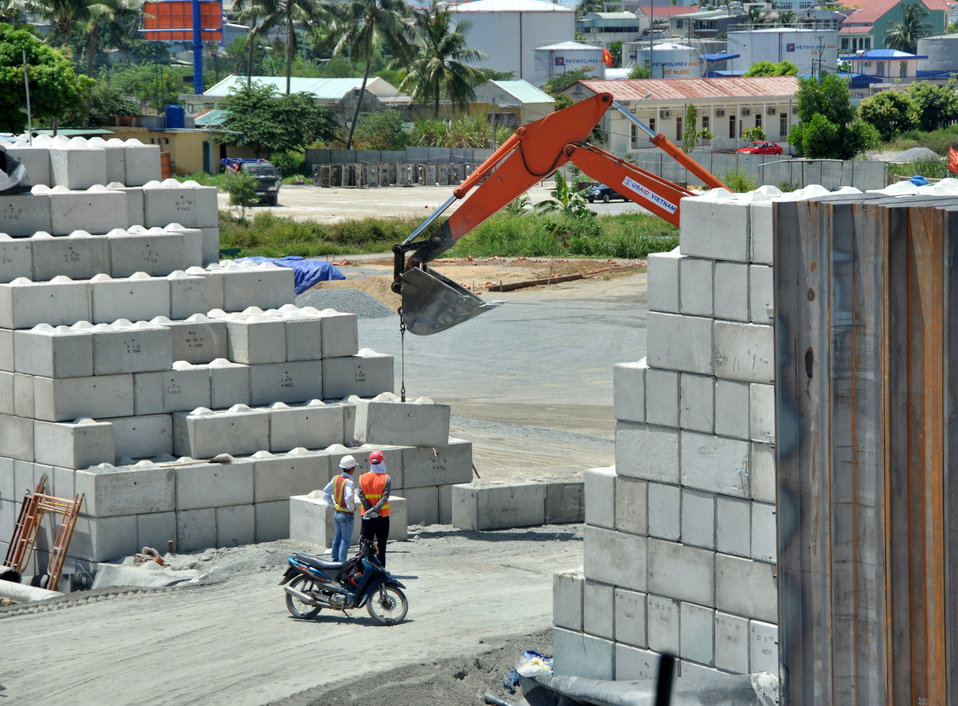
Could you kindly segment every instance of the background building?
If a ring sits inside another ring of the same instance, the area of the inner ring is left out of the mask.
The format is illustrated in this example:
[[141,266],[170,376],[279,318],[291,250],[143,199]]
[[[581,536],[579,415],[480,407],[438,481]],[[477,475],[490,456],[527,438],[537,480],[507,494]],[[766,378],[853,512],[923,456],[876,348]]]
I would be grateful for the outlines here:
[[838,30],[827,29],[767,28],[728,32],[728,53],[740,55],[729,62],[731,71],[745,73],[754,63],[765,60],[774,63],[786,60],[796,65],[800,74],[816,75],[837,70],[838,57]]

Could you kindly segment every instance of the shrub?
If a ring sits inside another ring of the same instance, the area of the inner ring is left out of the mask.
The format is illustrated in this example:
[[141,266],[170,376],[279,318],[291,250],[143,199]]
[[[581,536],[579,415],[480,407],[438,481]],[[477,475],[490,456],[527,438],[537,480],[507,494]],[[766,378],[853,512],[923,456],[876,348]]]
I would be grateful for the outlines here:
[[748,176],[744,170],[740,169],[733,169],[726,173],[722,179],[723,183],[733,192],[747,192],[758,188],[758,184],[755,180]]

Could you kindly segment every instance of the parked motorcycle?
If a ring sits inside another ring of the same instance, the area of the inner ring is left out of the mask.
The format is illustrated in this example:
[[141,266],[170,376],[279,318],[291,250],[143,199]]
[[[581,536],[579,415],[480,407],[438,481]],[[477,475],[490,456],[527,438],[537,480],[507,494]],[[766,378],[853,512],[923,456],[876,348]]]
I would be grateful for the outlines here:
[[402,621],[408,612],[408,601],[402,590],[405,586],[389,574],[378,560],[375,544],[362,539],[357,555],[346,562],[330,562],[312,555],[297,553],[288,556],[288,567],[279,585],[284,585],[286,605],[292,616],[303,619],[312,619],[324,608],[344,611],[366,607],[370,616],[381,625],[393,625]]

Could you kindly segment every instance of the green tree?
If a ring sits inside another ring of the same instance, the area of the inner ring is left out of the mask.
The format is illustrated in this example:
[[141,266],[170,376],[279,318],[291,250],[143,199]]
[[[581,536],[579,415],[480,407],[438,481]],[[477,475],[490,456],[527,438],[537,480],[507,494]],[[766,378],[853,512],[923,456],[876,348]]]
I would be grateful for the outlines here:
[[475,87],[485,80],[484,74],[468,63],[477,61],[486,55],[467,46],[464,32],[469,28],[468,23],[463,22],[453,25],[450,11],[433,0],[432,7],[413,10],[413,22],[416,38],[416,55],[409,64],[397,57],[396,64],[408,66],[408,73],[399,86],[401,91],[410,91],[410,95],[419,102],[431,102],[433,106],[433,117],[438,119],[440,99],[444,96],[455,106],[466,106],[475,99]]
[[576,6],[575,11],[576,18],[579,19],[591,13],[604,11],[604,0],[579,0]]
[[878,131],[882,140],[888,141],[902,132],[913,129],[918,125],[919,119],[918,107],[909,95],[892,90],[885,90],[862,100],[859,110],[860,118],[875,127]]
[[929,26],[925,21],[928,15],[927,9],[921,4],[917,3],[905,5],[902,10],[902,20],[894,24],[885,32],[885,46],[890,49],[895,49],[906,52],[916,53],[918,39],[928,36],[930,32]]
[[835,74],[826,74],[816,78],[799,78],[798,105],[799,124],[789,133],[788,142],[799,156],[811,158],[826,158],[849,159],[866,150],[875,147],[879,142],[879,135],[874,127],[856,118],[855,108],[851,105],[848,84]]
[[345,0],[338,9],[335,22],[340,38],[334,50],[335,54],[346,53],[352,61],[363,63],[364,67],[362,82],[354,113],[349,125],[345,149],[351,149],[353,136],[361,110],[363,97],[377,49],[381,43],[398,60],[409,60],[412,52],[408,40],[409,33],[406,21],[410,11],[404,0]]
[[247,209],[258,203],[258,196],[256,192],[256,180],[248,174],[240,172],[230,172],[226,175],[224,186],[229,195],[229,200],[231,205],[240,207],[241,211],[241,220],[246,223],[247,217]]
[[0,131],[19,133],[27,126],[26,103],[24,83],[23,56],[25,51],[28,72],[32,115],[35,121],[49,121],[56,126],[61,116],[75,103],[90,80],[85,77],[81,78],[75,74],[71,62],[60,52],[44,44],[28,30],[15,28],[6,24],[0,24]]
[[622,54],[623,44],[621,40],[617,40],[609,43],[608,49],[612,57],[613,66],[622,66]]
[[89,81],[89,86],[84,87],[81,91],[77,101],[70,105],[62,117],[63,123],[74,127],[89,127],[103,125],[114,116],[123,115],[135,115],[140,112],[138,103],[126,96],[104,81]]
[[245,143],[253,149],[257,156],[270,155],[274,152],[300,151],[317,141],[333,139],[337,132],[337,126],[331,113],[325,108],[317,104],[313,95],[308,93],[283,94],[277,97],[273,87],[254,82],[250,85],[234,88],[221,105],[227,113],[223,123],[224,132],[214,136],[215,140],[229,144]]
[[764,130],[761,126],[754,126],[749,128],[743,129],[742,138],[745,142],[763,141],[767,138]]
[[372,113],[362,113],[359,117],[358,124],[354,133],[354,144],[357,149],[376,150],[402,150],[407,146],[409,139],[403,128],[402,116],[398,110],[393,109]]
[[932,131],[949,125],[958,120],[958,96],[955,91],[956,85],[955,79],[951,79],[946,86],[935,85],[924,81],[918,81],[911,84],[908,89],[908,95],[914,102],[918,110],[920,128],[925,131]]
[[644,66],[635,65],[631,70],[628,76],[629,79],[647,79],[651,77],[651,72],[649,68]]
[[817,78],[800,78],[797,96],[798,108],[798,115],[800,122],[810,122],[814,114],[820,114],[833,123],[843,125],[850,123],[855,118],[855,112],[850,100],[850,91],[847,82],[839,76],[832,74],[826,74]]
[[770,76],[797,75],[798,69],[796,65],[789,61],[785,60],[775,63],[763,60],[752,64],[750,69],[743,75],[747,77],[760,76]]
[[588,207],[587,199],[568,184],[561,172],[557,171],[554,175],[556,188],[551,193],[552,199],[539,202],[534,207],[534,212],[541,214],[556,213],[574,217],[591,217],[595,215]]
[[255,42],[268,35],[271,30],[281,25],[284,29],[286,93],[290,94],[292,68],[298,45],[298,37],[295,27],[296,23],[323,22],[324,12],[315,0],[235,0],[234,10],[238,19],[253,22],[253,27],[247,38],[250,53]]

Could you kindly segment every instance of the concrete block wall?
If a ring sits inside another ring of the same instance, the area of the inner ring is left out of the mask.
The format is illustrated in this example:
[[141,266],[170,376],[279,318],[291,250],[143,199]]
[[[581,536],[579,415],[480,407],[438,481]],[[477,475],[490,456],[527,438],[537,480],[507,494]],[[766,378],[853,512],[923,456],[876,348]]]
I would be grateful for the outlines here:
[[[391,397],[376,401],[371,412],[365,399],[393,391],[393,358],[359,347],[356,315],[294,305],[293,271],[268,265],[208,261],[210,238],[216,231],[216,192],[190,183],[158,182],[141,160],[158,160],[158,151],[120,143],[39,142],[22,150],[40,175],[46,163],[50,182],[0,204],[0,231],[13,224],[0,239],[0,550],[5,553],[23,496],[45,474],[53,494],[86,497],[70,550],[67,570],[76,562],[92,571],[93,563],[173,541],[181,551],[289,536],[289,497],[323,488],[347,452],[363,461],[374,448],[382,449],[410,523],[451,522],[451,486],[471,478],[471,443],[450,438],[448,407],[421,401],[406,407]],[[44,529],[37,542],[41,562],[54,538]],[[59,229],[50,225],[58,218],[75,220]],[[104,169],[117,184],[103,187]],[[126,222],[129,213],[143,213],[136,223]]]
[[785,195],[770,186],[748,194],[734,195],[719,189],[703,197],[683,199],[680,245],[674,252],[649,255],[647,356],[640,361],[616,365],[613,372],[616,437],[616,466],[586,471],[584,564],[581,570],[556,574],[554,595],[555,665],[557,673],[607,679],[643,679],[656,677],[659,651],[679,655],[679,675],[713,671],[730,673],[779,672],[777,619],[773,297],[771,200],[804,200],[825,192],[820,186]]

